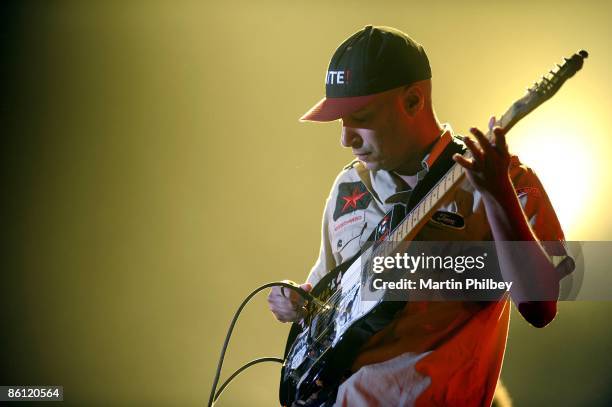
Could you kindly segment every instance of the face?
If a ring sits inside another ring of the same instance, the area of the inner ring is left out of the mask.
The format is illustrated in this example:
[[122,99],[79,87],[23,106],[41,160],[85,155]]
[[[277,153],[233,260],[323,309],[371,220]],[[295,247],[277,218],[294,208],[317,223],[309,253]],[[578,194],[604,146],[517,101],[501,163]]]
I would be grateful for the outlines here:
[[369,170],[378,170],[383,169],[389,171],[412,165],[414,161],[419,162],[421,157],[417,157],[419,153],[414,126],[403,107],[402,102],[401,92],[386,92],[362,109],[341,119],[342,125],[342,131],[341,142],[344,147],[351,148],[354,156],[364,163]]

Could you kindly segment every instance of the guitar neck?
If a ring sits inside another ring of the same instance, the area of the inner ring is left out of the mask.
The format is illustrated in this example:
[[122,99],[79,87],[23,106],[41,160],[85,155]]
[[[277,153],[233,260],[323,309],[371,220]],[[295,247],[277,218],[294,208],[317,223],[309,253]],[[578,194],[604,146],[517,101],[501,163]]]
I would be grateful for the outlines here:
[[387,240],[391,242],[412,240],[428,220],[430,216],[441,204],[447,195],[449,195],[463,180],[465,176],[465,172],[464,168],[455,163],[447,172],[410,212],[394,230],[389,235]]

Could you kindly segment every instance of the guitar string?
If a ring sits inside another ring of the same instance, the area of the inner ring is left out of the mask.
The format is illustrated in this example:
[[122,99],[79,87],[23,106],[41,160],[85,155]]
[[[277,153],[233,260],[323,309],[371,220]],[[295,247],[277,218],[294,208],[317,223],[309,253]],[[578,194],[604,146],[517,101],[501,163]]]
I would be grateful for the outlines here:
[[[328,311],[336,309],[336,312],[347,312],[344,310],[337,310],[337,306],[343,295],[342,289],[338,289],[329,297],[322,303],[326,306],[322,307],[324,311],[318,313],[315,309],[315,314],[323,314]],[[374,253],[369,257],[373,257],[375,253],[376,255],[382,251],[382,246],[378,246],[372,250]],[[345,293],[347,294],[354,291],[352,287]],[[401,242],[395,242],[399,244]]]
[[[358,288],[352,288],[358,286],[356,284],[344,293],[341,289],[337,289],[328,299],[323,302],[324,306],[322,311],[315,310],[312,318],[318,317],[328,321],[323,325],[317,324],[317,328],[320,329],[316,338],[312,341],[311,346],[318,345],[324,340],[323,336],[334,326],[336,325],[336,319],[347,314],[347,306],[341,309],[337,308],[343,297],[347,296],[353,293],[353,297],[357,297],[359,294],[353,292]],[[373,249],[374,252],[381,251],[380,246]],[[328,315],[335,313],[335,317]],[[311,324],[309,329],[312,329],[312,322]],[[309,332],[307,336],[312,337]]]

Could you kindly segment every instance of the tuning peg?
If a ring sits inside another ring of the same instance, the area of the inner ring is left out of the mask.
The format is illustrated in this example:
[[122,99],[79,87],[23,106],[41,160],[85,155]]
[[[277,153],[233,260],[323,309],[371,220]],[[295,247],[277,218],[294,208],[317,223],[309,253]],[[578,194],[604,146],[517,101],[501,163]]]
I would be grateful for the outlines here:
[[585,50],[581,50],[578,52],[578,56],[579,55],[584,59],[588,58],[589,55],[587,51]]
[[555,65],[560,69],[562,68],[562,66],[558,64]]

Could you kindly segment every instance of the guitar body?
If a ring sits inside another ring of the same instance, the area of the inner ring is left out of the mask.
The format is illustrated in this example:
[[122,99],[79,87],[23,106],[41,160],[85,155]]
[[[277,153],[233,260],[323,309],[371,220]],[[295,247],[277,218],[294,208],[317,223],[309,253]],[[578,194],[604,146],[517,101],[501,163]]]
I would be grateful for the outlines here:
[[[361,300],[355,295],[348,301],[341,301],[339,306],[330,308],[326,313],[315,313],[305,319],[304,326],[298,323],[292,325],[288,338],[284,356],[285,362],[282,367],[279,397],[282,405],[320,406],[327,402],[333,404],[339,384],[351,374],[350,368],[360,348],[372,335],[380,330],[392,320],[397,311],[403,308],[405,302],[391,301],[379,302],[367,312],[351,312],[352,305]],[[356,257],[340,265],[328,273],[312,290],[312,294],[323,302],[327,302],[335,296],[341,296],[343,289],[345,296],[348,281],[346,271],[358,271],[360,259]],[[344,325],[350,325],[345,331]]]

